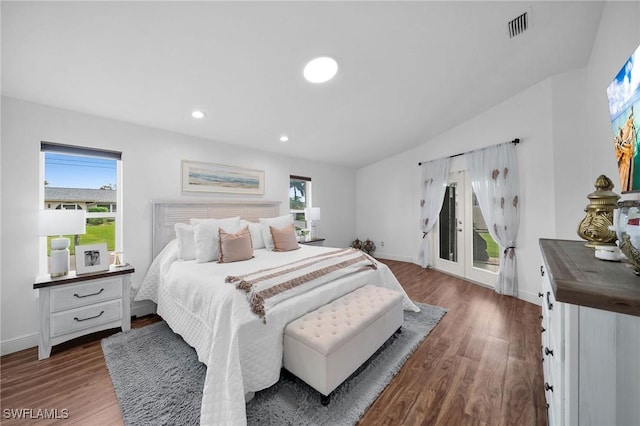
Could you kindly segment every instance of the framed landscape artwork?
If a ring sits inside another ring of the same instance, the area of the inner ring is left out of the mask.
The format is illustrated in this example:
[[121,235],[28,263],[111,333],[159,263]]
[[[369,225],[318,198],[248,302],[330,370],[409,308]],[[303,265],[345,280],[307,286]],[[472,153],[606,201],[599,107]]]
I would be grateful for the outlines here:
[[233,193],[242,194],[264,194],[264,185],[265,175],[264,171],[240,168],[223,165],[182,160],[182,191],[201,192]]

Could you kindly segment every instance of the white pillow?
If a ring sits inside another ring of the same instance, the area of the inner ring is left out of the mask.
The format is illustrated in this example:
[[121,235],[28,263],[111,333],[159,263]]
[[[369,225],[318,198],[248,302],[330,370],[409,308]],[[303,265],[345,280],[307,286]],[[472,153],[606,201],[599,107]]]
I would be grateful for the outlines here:
[[178,258],[182,260],[192,260],[196,258],[196,247],[193,226],[181,223],[176,223],[174,227],[177,239],[178,251]]
[[219,228],[223,228],[227,233],[235,233],[241,230],[240,217],[232,217],[234,218],[216,219],[192,219],[190,220],[194,230],[195,244],[195,257],[197,263],[211,262],[218,259],[219,249]]
[[265,246],[267,250],[273,251],[275,247],[271,233],[269,227],[272,226],[279,229],[284,227],[289,224],[293,224],[293,216],[290,214],[271,218],[260,218],[259,220],[261,227],[261,231]]
[[265,244],[262,236],[261,223],[250,222],[246,220],[241,220],[241,228],[248,227],[251,235],[252,244],[254,249],[265,248]]

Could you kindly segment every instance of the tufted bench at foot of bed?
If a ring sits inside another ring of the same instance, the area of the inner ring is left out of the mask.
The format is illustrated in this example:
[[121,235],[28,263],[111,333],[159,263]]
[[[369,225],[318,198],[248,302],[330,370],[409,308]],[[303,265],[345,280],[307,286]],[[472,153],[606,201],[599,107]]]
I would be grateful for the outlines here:
[[284,329],[284,348],[283,367],[304,381],[323,395],[322,404],[328,405],[330,393],[355,371],[361,365],[391,336],[402,326],[403,320],[402,294],[396,291],[371,285],[366,285],[289,323]]

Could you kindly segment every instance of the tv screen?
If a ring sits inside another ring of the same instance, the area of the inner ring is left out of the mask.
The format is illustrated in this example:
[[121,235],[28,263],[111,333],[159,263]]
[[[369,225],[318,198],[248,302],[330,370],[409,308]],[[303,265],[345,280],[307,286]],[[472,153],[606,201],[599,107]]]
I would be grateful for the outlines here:
[[640,140],[638,136],[639,118],[634,113],[640,114],[640,46],[638,46],[623,66],[607,89],[611,122],[614,136],[613,138],[620,182],[622,192],[640,191]]

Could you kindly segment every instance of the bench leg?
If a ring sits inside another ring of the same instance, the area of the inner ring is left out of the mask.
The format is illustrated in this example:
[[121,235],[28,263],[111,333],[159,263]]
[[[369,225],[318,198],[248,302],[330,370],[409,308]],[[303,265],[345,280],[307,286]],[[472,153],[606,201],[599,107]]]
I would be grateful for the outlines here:
[[330,402],[330,395],[324,396],[326,395],[322,395],[321,398],[321,403],[323,406],[327,406]]

